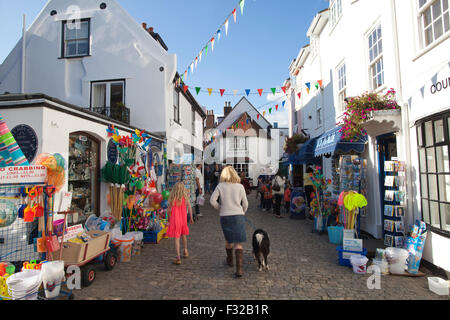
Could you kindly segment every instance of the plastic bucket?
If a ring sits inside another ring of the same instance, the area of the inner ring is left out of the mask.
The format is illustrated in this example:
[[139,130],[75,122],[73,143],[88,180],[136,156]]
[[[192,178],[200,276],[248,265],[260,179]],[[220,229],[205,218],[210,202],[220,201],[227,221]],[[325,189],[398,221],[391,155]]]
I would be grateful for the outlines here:
[[388,274],[389,274],[389,265],[387,261],[385,260],[372,259],[372,265],[379,267],[380,271],[380,273],[385,275]]
[[367,271],[367,262],[369,261],[367,257],[360,255],[353,255],[350,257],[350,261],[353,268],[353,272],[357,274],[365,274]]
[[406,274],[407,264],[407,260],[409,256],[409,252],[405,249],[389,247],[385,250],[386,258],[389,264],[389,267],[390,273],[395,274]]
[[42,271],[42,277],[45,293],[46,298],[54,298],[59,296],[60,291],[62,283],[64,280],[65,273],[64,272],[64,261],[53,261],[51,262],[43,263],[41,273]]
[[8,292],[13,300],[37,300],[38,291],[42,282],[42,275],[40,270],[27,270],[14,274],[7,279],[6,283],[8,287]]
[[328,234],[330,243],[340,245],[342,245],[343,241],[343,233],[344,227],[342,226],[332,226],[328,227]]
[[127,262],[131,261],[132,252],[132,248],[134,240],[134,237],[130,236],[132,237],[123,236],[123,238],[121,239],[116,239],[120,244],[120,246],[118,251],[119,255],[119,261],[122,262]]
[[143,245],[144,234],[142,232],[136,231],[138,232],[130,232],[125,235],[126,236],[133,236],[134,240],[132,247],[132,255],[140,255]]

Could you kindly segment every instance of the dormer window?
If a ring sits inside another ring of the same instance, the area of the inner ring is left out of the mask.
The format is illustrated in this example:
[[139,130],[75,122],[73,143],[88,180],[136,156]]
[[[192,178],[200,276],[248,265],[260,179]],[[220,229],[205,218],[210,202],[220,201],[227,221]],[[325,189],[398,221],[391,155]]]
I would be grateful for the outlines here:
[[331,17],[332,27],[333,27],[337,24],[339,20],[342,15],[342,5],[341,0],[333,0],[330,6],[331,10]]
[[80,19],[82,20],[63,21],[63,26],[62,30],[63,34],[62,49],[62,58],[66,58],[81,57],[90,55],[90,19]]

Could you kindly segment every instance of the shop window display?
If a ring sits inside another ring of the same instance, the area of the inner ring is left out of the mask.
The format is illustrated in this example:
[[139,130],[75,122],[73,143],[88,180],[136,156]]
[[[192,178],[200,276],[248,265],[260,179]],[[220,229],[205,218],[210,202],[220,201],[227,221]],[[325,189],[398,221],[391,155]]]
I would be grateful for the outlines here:
[[99,144],[97,141],[85,134],[81,133],[77,134],[71,134],[69,140],[69,171],[68,175],[69,185],[69,190],[72,194],[72,205],[71,209],[78,213],[78,218],[75,214],[71,223],[81,223],[91,214],[99,215],[98,208],[98,164]]

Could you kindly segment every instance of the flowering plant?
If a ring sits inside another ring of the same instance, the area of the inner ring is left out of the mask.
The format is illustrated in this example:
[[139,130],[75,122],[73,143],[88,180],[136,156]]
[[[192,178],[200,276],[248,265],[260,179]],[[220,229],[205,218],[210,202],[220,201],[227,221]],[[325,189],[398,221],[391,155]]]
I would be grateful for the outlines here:
[[353,142],[359,134],[367,135],[367,134],[362,127],[363,123],[367,120],[369,113],[373,111],[384,110],[391,110],[400,109],[400,107],[396,101],[396,91],[392,88],[383,95],[376,93],[365,93],[360,96],[354,97],[347,101],[347,105],[346,110],[343,114],[343,121],[337,124],[343,127],[338,131],[342,133],[342,140]]
[[307,139],[304,135],[300,134],[294,134],[291,138],[287,138],[284,146],[284,150],[289,154],[294,154],[297,150],[297,145],[303,143],[304,143],[308,140]]

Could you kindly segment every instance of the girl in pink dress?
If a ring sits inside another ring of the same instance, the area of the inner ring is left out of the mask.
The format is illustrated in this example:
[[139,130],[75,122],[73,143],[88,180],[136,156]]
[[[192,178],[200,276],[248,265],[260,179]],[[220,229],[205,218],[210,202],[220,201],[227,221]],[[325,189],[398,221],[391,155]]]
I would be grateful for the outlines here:
[[182,257],[187,258],[189,255],[187,247],[187,235],[189,235],[189,230],[187,222],[187,209],[188,207],[190,218],[190,222],[192,225],[193,221],[192,208],[190,203],[188,194],[182,182],[178,182],[173,188],[169,198],[169,206],[168,210],[169,220],[169,226],[167,232],[167,237],[175,239],[175,247],[177,256],[173,263],[177,265],[181,265],[180,246],[180,236],[183,240],[184,253]]

